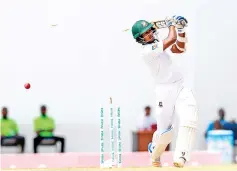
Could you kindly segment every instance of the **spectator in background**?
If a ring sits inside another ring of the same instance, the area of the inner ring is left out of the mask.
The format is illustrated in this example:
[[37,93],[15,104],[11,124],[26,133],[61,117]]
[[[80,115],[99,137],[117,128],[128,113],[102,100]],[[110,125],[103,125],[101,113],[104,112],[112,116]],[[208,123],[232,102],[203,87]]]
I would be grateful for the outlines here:
[[228,130],[229,130],[233,131],[234,135],[234,138],[236,142],[235,143],[237,146],[237,124],[235,120],[236,119],[234,119],[230,120],[229,122],[227,122],[223,125],[223,129]]
[[219,130],[223,129],[223,126],[222,126],[220,121],[218,120],[217,119],[214,123],[214,127],[213,130]]
[[221,108],[221,110],[220,108],[218,112],[219,118],[219,120],[223,126],[223,123],[227,122],[225,120],[225,112],[223,108]]
[[25,145],[25,138],[23,136],[19,136],[18,134],[19,130],[17,124],[14,120],[9,118],[8,115],[8,111],[7,107],[3,107],[2,110],[1,127],[1,145],[7,145],[8,143],[5,144],[4,141],[7,140],[5,141],[12,139],[10,140],[15,140],[12,142],[14,142],[13,144],[19,145],[21,148],[21,153],[25,152],[24,151]]
[[65,139],[61,137],[54,136],[53,131],[54,133],[55,128],[55,124],[53,118],[49,117],[47,114],[47,110],[46,106],[42,105],[40,109],[41,113],[41,114],[39,117],[35,118],[34,123],[34,129],[37,135],[34,139],[34,153],[37,153],[37,148],[41,141],[45,139],[52,139],[56,141],[61,143],[61,152],[64,152],[65,144]]
[[224,124],[227,123],[225,119],[225,112],[223,108],[220,108],[218,112],[219,119],[213,122],[212,122],[209,124],[207,129],[205,133],[205,137],[207,137],[207,136],[208,131],[215,130],[213,129],[219,128],[219,124],[220,124],[221,128],[220,126],[220,129],[222,129]]
[[150,106],[146,106],[145,109],[145,115],[141,118],[139,118],[138,129],[141,130],[156,130],[156,121],[151,114],[151,108]]

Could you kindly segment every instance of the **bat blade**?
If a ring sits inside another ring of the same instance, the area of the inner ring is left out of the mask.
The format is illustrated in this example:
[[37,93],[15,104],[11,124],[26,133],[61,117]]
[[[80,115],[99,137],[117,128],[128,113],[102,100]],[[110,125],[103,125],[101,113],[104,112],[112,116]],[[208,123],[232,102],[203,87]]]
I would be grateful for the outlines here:
[[131,29],[127,29],[123,30],[123,32],[126,32],[130,30]]

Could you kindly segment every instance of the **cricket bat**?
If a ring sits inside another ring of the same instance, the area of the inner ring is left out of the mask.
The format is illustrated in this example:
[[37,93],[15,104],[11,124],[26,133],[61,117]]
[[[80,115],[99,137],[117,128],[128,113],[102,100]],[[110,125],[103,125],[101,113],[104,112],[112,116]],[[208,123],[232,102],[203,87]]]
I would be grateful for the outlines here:
[[[162,20],[154,21],[150,22],[153,23],[155,27],[155,28],[160,29],[167,28],[166,23],[174,19],[169,19],[167,20]],[[132,29],[130,29],[129,28],[122,31],[126,32],[130,30]]]
[[[155,28],[158,29],[160,29],[167,28],[167,24],[165,23],[172,21],[173,20],[176,24],[177,25],[182,25],[182,23],[178,22],[180,21],[174,20],[173,18],[170,19],[162,20],[154,21],[150,22],[153,23]],[[126,32],[130,30],[132,29],[126,29],[122,31]],[[186,26],[187,28],[187,25]]]

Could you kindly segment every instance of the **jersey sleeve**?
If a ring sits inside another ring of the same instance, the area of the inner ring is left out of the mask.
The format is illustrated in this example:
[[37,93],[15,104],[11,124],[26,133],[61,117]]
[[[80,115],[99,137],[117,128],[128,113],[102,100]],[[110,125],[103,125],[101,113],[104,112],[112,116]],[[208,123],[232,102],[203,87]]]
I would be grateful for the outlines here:
[[40,129],[40,125],[39,120],[40,119],[36,118],[34,120],[34,131],[39,131]]
[[143,56],[150,56],[154,57],[158,56],[162,53],[164,52],[163,47],[163,42],[158,42],[156,43],[145,45],[143,50],[142,53]]
[[51,121],[50,124],[51,129],[55,129],[55,122],[53,118],[50,118]]
[[16,122],[16,121],[12,120],[13,128],[16,134],[17,132],[18,134],[19,130],[18,126]]

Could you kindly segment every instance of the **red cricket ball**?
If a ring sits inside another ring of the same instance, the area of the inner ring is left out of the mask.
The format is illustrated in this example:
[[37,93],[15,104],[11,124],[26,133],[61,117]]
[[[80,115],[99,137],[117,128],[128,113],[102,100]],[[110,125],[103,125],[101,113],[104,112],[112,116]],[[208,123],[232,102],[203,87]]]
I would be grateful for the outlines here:
[[30,89],[31,86],[30,83],[27,83],[24,85],[25,89]]

